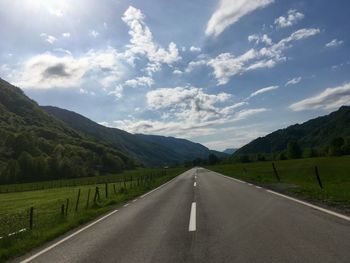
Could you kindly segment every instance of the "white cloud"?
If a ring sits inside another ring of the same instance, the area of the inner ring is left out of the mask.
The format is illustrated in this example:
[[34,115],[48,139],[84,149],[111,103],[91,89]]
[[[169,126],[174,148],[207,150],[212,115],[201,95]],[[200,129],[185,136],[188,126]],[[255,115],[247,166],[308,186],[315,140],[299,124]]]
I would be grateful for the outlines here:
[[70,38],[71,34],[68,32],[64,32],[63,34],[62,32],[62,37],[66,38]]
[[145,17],[140,10],[130,6],[123,15],[122,20],[130,27],[129,34],[131,37],[130,42],[124,55],[130,64],[134,64],[137,54],[145,57],[150,61],[146,70],[150,74],[156,71],[160,70],[160,64],[172,64],[180,59],[179,52],[175,43],[171,42],[168,47],[168,49],[165,49],[159,46],[153,39],[152,33],[149,28],[144,21]]
[[212,67],[214,75],[218,82],[218,85],[223,85],[229,82],[230,78],[235,75],[243,74],[245,72],[262,68],[272,68],[278,63],[286,60],[287,59],[282,51],[292,47],[292,42],[304,39],[320,33],[320,29],[310,28],[305,28],[294,32],[290,36],[283,39],[276,43],[271,43],[271,45],[258,49],[251,49],[240,56],[236,57],[230,53],[223,53],[212,59],[190,62],[187,69],[193,70],[194,67],[206,64],[207,65]]
[[325,46],[328,48],[341,46],[344,42],[345,41],[341,40],[333,39],[333,40],[326,44]]
[[236,115],[235,118],[239,120],[248,118],[249,117],[255,115],[259,113],[265,112],[268,110],[265,108],[256,108],[254,109],[247,109],[239,111]]
[[66,53],[64,56],[57,56],[49,52],[37,55],[23,62],[21,68],[17,70],[17,77],[12,81],[18,86],[25,88],[39,89],[60,88],[70,88],[80,86],[87,74],[97,74],[101,80],[101,85],[106,86],[111,85],[115,81],[119,80],[124,74],[124,68],[120,62],[120,56],[114,49],[106,49],[108,50],[96,51],[90,51],[80,57],[75,57]]
[[199,47],[191,46],[190,49],[191,52],[201,52],[201,48]]
[[345,85],[332,88],[328,88],[319,94],[313,97],[308,98],[295,103],[288,107],[294,111],[311,110],[323,109],[326,110],[333,110],[338,108],[343,105],[350,105],[350,83],[343,84]]
[[295,85],[299,83],[302,79],[302,77],[297,77],[293,78],[287,81],[285,85],[286,86],[291,85]]
[[173,74],[178,75],[182,75],[183,73],[181,70],[177,69],[176,68],[173,72]]
[[188,66],[186,67],[185,72],[188,73],[192,72],[195,68],[205,65],[207,65],[208,62],[207,59],[200,59],[202,60],[194,61],[189,62]]
[[255,125],[232,127],[227,129],[219,130],[219,138],[222,133],[224,135],[230,134],[229,139],[215,140],[201,143],[210,149],[221,151],[228,148],[239,148],[253,140],[259,137],[267,134],[266,130],[261,127],[255,124]]
[[[121,85],[117,85],[113,90],[108,93],[108,95],[113,95],[116,99],[117,100],[122,98],[123,96],[123,86]],[[103,125],[107,126],[108,125],[102,124]]]
[[270,87],[266,87],[258,90],[254,92],[249,96],[252,97],[259,95],[260,94],[261,94],[275,90],[279,88],[279,86],[268,86]]
[[68,50],[61,48],[56,48],[52,50],[55,52],[57,52],[72,56],[72,53]]
[[229,128],[221,127],[230,123],[234,123],[260,113],[267,111],[267,109],[261,108],[256,109],[249,109],[240,111],[236,113],[231,112],[231,116],[224,116],[203,120],[205,119],[195,119],[187,118],[171,120],[174,114],[170,111],[169,112],[164,120],[142,120],[132,119],[115,121],[112,125],[108,124],[106,125],[116,127],[125,130],[132,133],[159,134],[167,136],[174,136],[188,138],[216,134],[221,131],[225,131]]
[[298,22],[304,18],[304,14],[301,13],[294,9],[292,9],[288,11],[287,16],[281,16],[275,19],[275,20],[274,24],[277,25],[278,28],[282,28],[289,27],[296,24]]
[[201,136],[216,133],[218,129],[222,129],[218,126],[226,125],[231,122],[236,122],[262,112],[267,109],[249,109],[237,111],[237,109],[249,104],[246,102],[230,103],[231,95],[226,93],[210,94],[204,92],[203,89],[194,87],[177,87],[173,88],[164,88],[150,91],[146,94],[148,109],[161,116],[159,120],[139,120],[133,119],[117,121],[112,125],[133,133],[140,133],[157,134],[188,137]]
[[274,2],[274,0],[234,0],[236,1],[228,0],[220,0],[219,4],[217,8],[211,17],[207,24],[205,32],[206,36],[213,36],[215,37],[219,35],[229,26],[235,23],[242,17],[250,13],[259,8],[263,8],[270,4]]
[[48,12],[52,15],[59,17],[62,17],[64,15],[63,10],[59,9],[48,8]]
[[97,38],[99,36],[99,32],[95,30],[90,30],[89,35],[95,38]]
[[134,79],[130,79],[124,82],[126,83],[123,83],[127,86],[133,87],[134,88],[140,86],[145,86],[150,87],[154,84],[154,80],[150,77],[144,76],[140,77],[138,77]]
[[248,41],[251,42],[255,42],[255,44],[258,44],[262,43],[268,45],[272,45],[273,43],[271,39],[268,35],[264,34],[262,36],[255,34],[248,36]]
[[57,38],[51,35],[49,35],[46,33],[41,33],[40,36],[41,37],[47,42],[51,44],[52,44],[57,41]]
[[92,96],[96,95],[95,92],[86,90],[87,89],[80,88],[79,91],[79,93],[88,95],[92,95]]

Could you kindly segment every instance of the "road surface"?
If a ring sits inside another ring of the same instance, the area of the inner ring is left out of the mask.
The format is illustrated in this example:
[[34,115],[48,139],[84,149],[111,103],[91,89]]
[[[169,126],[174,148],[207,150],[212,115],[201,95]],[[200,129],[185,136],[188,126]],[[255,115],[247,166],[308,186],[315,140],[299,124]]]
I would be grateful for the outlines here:
[[341,218],[304,205],[277,195],[256,186],[234,180],[213,172],[200,168],[194,168],[184,173],[158,189],[123,206],[116,211],[76,232],[72,232],[16,260],[18,262],[100,262],[150,262],[154,263],[161,262],[221,262],[331,262],[329,263],[350,262],[350,222],[345,218]]

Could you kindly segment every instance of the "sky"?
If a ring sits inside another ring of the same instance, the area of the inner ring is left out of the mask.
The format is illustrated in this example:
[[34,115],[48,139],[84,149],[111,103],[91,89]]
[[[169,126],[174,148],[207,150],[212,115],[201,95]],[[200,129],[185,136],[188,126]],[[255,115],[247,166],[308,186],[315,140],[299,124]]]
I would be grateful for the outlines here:
[[105,126],[118,128],[133,133],[155,134],[189,139],[216,150],[240,147],[259,136],[263,136],[275,130],[337,110],[341,105],[350,105],[350,24],[348,18],[350,2],[346,0],[181,0],[175,1],[145,0],[0,0],[0,77],[23,89],[26,94],[41,105],[51,105],[75,111]]

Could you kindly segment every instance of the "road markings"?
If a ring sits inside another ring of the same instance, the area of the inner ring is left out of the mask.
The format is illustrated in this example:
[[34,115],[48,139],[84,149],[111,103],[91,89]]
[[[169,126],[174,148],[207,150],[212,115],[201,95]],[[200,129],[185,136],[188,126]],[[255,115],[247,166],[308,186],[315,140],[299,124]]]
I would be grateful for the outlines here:
[[265,190],[268,192],[281,197],[291,200],[298,203],[312,208],[323,212],[343,219],[347,221],[350,221],[350,217],[340,214],[324,208],[314,205],[313,204],[302,201],[295,198],[284,195],[270,190]]
[[136,199],[135,199],[131,202],[136,202],[138,200]]
[[128,203],[123,206],[126,207],[130,204]]
[[258,189],[261,189],[263,187],[257,186],[256,185],[254,186]]
[[246,184],[247,183],[238,179],[223,175],[219,173],[215,173],[217,174],[231,180],[233,180],[240,183]]
[[[26,263],[31,261],[41,255],[54,248],[64,242],[75,236],[89,228],[101,221],[114,214],[119,211],[117,210],[115,210],[95,221],[84,227],[80,229],[68,236],[64,238],[50,246],[44,249],[28,258],[20,262],[22,263]],[[163,187],[171,182],[177,178],[179,176],[177,176],[175,177],[169,181],[150,191],[142,196],[140,197],[142,198],[155,191]]]
[[196,187],[196,182],[194,182],[194,187]]
[[91,227],[99,222],[116,213],[119,210],[115,210],[111,212],[97,220],[82,228],[68,236],[64,238],[50,246],[44,249],[28,258],[20,262],[22,263],[26,263],[31,261],[34,259],[50,250],[73,237],[87,229]]
[[197,203],[193,202],[191,208],[190,217],[189,226],[189,230],[190,232],[195,231],[196,231],[196,204]]
[[177,175],[176,177],[175,177],[169,181],[152,190],[141,196],[141,198],[143,198],[148,195],[156,191],[170,183],[178,177]]
[[[323,212],[337,217],[343,219],[347,221],[350,221],[350,217],[344,215],[327,209],[317,206],[307,202],[302,201],[292,197],[278,193],[274,191],[266,189],[267,192],[271,193],[276,195],[290,200],[309,207]],[[216,173],[216,174],[241,183],[247,183],[245,182],[228,176],[223,175],[219,173]],[[256,188],[260,188],[264,189],[266,188],[258,187],[260,186],[255,186]]]
[[249,186],[253,186],[253,184],[249,183],[248,184]]
[[196,174],[194,178],[197,179],[197,178]]

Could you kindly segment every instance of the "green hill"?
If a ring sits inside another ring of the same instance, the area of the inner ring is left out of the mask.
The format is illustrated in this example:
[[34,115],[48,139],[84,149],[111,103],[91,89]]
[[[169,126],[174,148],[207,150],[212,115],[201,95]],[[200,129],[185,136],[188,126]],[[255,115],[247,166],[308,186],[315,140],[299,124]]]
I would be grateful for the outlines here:
[[316,149],[323,149],[332,143],[334,139],[341,137],[345,139],[350,138],[350,106],[343,106],[336,111],[324,116],[313,119],[301,124],[296,124],[284,129],[281,129],[274,132],[263,137],[259,137],[236,151],[233,155],[241,155],[263,153],[278,153],[286,150],[289,142],[294,141],[298,143],[301,149],[311,148]]
[[18,88],[1,79],[0,80],[0,183],[23,182],[63,178],[88,176],[91,175],[118,172],[124,169],[135,167],[136,161],[121,151],[116,147],[112,147],[105,143],[101,143],[71,128],[61,121],[48,114],[36,104],[37,103],[30,99]]
[[46,111],[67,124],[72,128],[87,135],[106,142],[112,145],[134,157],[146,166],[156,166],[171,165],[195,159],[196,158],[207,158],[212,151],[198,143],[194,143],[188,140],[162,136],[138,134],[131,134],[122,130],[114,128],[110,128],[100,125],[77,113],[55,107],[47,106],[41,107]]

